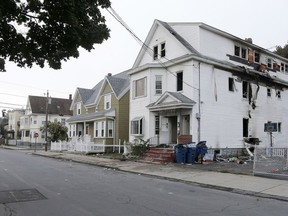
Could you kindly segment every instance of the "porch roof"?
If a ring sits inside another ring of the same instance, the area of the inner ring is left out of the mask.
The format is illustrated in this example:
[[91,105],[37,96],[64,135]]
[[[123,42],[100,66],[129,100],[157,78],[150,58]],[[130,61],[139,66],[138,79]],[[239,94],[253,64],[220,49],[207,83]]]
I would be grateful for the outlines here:
[[78,115],[73,116],[66,121],[69,123],[83,122],[92,121],[106,117],[115,117],[115,110],[113,109],[114,110],[110,110],[102,112],[97,112],[89,113]]
[[165,92],[157,101],[148,105],[147,108],[151,111],[157,111],[173,109],[182,109],[180,108],[191,109],[196,103],[196,102],[182,94],[183,93],[175,92]]

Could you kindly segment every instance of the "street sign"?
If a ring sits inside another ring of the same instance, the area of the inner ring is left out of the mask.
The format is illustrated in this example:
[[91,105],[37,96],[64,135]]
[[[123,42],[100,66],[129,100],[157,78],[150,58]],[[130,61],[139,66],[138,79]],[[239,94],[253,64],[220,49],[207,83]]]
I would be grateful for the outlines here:
[[35,133],[34,134],[34,138],[38,138],[39,134],[37,132]]

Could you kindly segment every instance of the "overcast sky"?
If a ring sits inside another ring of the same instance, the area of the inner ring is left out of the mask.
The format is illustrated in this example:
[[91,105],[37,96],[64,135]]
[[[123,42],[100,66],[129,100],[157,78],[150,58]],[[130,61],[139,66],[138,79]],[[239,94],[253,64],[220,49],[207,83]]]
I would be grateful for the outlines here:
[[[249,37],[253,39],[253,43],[264,48],[272,50],[277,44],[282,46],[288,43],[288,30],[287,26],[288,16],[287,10],[288,6],[288,0],[176,0],[111,0],[113,9],[117,12],[139,38],[144,41],[155,19],[167,22],[202,22],[244,39]],[[131,68],[141,47],[134,39],[124,27],[119,24],[107,11],[102,11],[106,18],[108,27],[111,29],[111,37],[102,44],[93,46],[96,48],[91,52],[81,51],[79,59],[72,59],[67,62],[63,62],[61,70],[55,70],[47,68],[43,69],[36,66],[31,69],[18,68],[14,63],[6,63],[6,73],[0,73],[0,110],[6,107],[21,108],[20,104],[25,108],[28,95],[43,96],[49,89],[49,94],[53,97],[68,98],[71,93],[73,96],[77,87],[90,89],[95,85],[108,73],[115,74]]]

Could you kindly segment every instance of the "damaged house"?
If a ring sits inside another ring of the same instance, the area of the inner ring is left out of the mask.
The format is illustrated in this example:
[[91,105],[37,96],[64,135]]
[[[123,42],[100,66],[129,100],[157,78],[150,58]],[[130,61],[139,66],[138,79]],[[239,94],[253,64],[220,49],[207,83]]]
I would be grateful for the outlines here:
[[131,90],[130,95],[130,140],[137,138],[148,140],[154,144],[175,144],[183,141],[183,136],[186,142],[198,142],[203,140],[207,141],[207,146],[216,149],[244,149],[244,138],[254,138],[261,140],[260,145],[270,145],[269,134],[264,128],[267,123],[271,123],[275,126],[273,134],[273,145],[278,146],[284,145],[288,137],[287,131],[288,123],[287,115],[288,111],[288,60],[252,43],[252,39],[242,39],[203,23],[169,23],[155,20],[129,74]]

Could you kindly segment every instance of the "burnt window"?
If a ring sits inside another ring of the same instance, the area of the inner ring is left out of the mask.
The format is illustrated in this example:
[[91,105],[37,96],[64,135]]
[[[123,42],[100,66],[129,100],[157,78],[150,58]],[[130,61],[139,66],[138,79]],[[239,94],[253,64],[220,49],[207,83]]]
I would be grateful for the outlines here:
[[248,82],[244,81],[242,83],[242,94],[243,98],[246,98],[247,100],[248,96]]
[[281,99],[281,91],[280,90],[276,90],[276,97],[279,99]]
[[159,46],[161,46],[160,56],[163,57],[167,56],[166,55],[165,43],[163,43]]
[[271,97],[271,90],[272,92],[271,88],[267,88],[267,97]]
[[234,48],[234,54],[235,56],[239,56],[240,58],[240,47],[235,45]]
[[254,52],[254,61],[258,63],[260,62],[260,54],[258,52]]
[[183,89],[183,72],[178,72],[177,75],[177,91],[182,91]]
[[229,91],[234,92],[235,90],[235,86],[234,79],[230,77],[228,79],[228,85]]
[[272,60],[273,59],[269,58],[267,60],[267,66],[268,68],[272,68]]
[[158,46],[159,45],[153,47],[153,58],[154,60],[158,59]]
[[247,49],[245,48],[241,48],[241,57],[244,59],[246,59],[247,55]]

